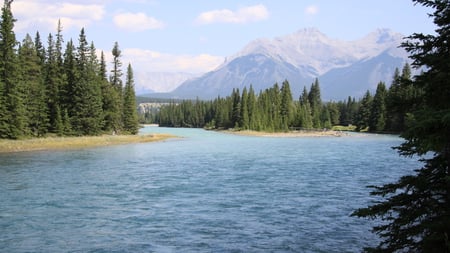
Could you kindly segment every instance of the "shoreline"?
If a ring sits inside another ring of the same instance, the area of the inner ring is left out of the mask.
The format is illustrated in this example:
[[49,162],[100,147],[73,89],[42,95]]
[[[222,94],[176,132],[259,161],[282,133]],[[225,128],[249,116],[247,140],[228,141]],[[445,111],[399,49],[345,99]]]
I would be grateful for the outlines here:
[[137,143],[142,143],[162,141],[171,138],[177,137],[169,134],[146,134],[144,135],[111,135],[91,136],[69,137],[48,137],[19,140],[0,139],[0,154],[5,153],[12,153],[23,152],[38,151],[61,150],[72,150],[86,148],[90,148]]
[[278,132],[269,132],[249,130],[242,130],[238,131],[230,130],[225,130],[221,131],[218,131],[224,133],[244,136],[267,137],[274,137],[278,138],[287,137],[340,137],[349,135],[341,131],[328,130],[324,131],[300,131]]

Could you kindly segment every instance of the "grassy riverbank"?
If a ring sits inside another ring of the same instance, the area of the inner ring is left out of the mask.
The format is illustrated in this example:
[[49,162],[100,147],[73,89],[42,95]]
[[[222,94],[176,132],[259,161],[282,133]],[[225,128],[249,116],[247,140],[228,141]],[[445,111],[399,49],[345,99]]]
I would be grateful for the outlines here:
[[146,135],[111,135],[93,136],[71,137],[54,137],[36,138],[20,140],[10,140],[0,139],[0,153],[21,152],[28,151],[51,150],[63,150],[84,148],[105,146],[138,143],[161,141],[166,139],[176,137],[168,134],[148,134]]
[[230,130],[226,130],[221,132],[239,135],[249,136],[270,137],[319,137],[330,136],[339,137],[345,135],[345,133],[338,131],[329,130],[325,131],[300,131],[278,132],[267,132],[261,131],[243,130],[237,131]]

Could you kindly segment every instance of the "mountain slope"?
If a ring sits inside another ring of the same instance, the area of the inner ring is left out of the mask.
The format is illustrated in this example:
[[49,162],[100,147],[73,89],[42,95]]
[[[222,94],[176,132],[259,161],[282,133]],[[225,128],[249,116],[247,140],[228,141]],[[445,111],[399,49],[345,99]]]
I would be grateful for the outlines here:
[[219,96],[226,96],[230,94],[232,89],[252,85],[256,91],[272,86],[276,82],[280,83],[285,80],[289,80],[295,99],[305,86],[309,87],[315,78],[318,78],[323,92],[323,99],[344,99],[349,95],[359,97],[368,89],[373,89],[379,81],[384,81],[389,85],[396,67],[401,68],[408,58],[405,50],[398,48],[404,36],[387,29],[379,29],[356,41],[342,41],[329,38],[316,29],[310,28],[301,30],[295,33],[274,39],[258,39],[248,44],[243,50],[232,56],[215,70],[195,79],[187,80],[171,93],[171,97],[210,99]]

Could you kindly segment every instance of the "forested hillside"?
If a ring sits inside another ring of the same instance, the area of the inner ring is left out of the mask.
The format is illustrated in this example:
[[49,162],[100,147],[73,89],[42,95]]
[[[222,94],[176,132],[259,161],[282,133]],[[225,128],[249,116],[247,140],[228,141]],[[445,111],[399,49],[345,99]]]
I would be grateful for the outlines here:
[[150,117],[162,126],[179,127],[204,127],[216,129],[226,129],[230,128],[263,131],[286,131],[290,129],[329,129],[335,125],[355,125],[357,130],[368,130],[374,132],[401,132],[407,123],[409,114],[418,106],[416,101],[422,91],[412,86],[411,68],[407,63],[401,71],[396,69],[391,85],[387,88],[385,83],[379,82],[375,95],[367,91],[364,97],[358,100],[349,96],[346,101],[337,101],[323,102],[321,98],[321,92],[318,78],[308,89],[304,87],[303,92],[298,99],[293,99],[290,85],[287,80],[282,83],[281,87],[276,83],[273,87],[256,94],[252,86],[241,91],[234,89],[231,95],[224,98],[219,97],[211,101],[190,100],[182,101],[175,101],[169,105],[162,107],[158,115]]
[[29,34],[20,42],[16,40],[14,29],[15,20],[11,11],[11,1],[5,1],[0,22],[0,138],[7,138],[14,139],[31,136],[44,136],[50,133],[60,135],[96,135],[104,133],[137,133],[138,127],[133,75],[132,67],[128,64],[125,86],[122,81],[123,74],[122,70],[121,53],[117,41],[114,45],[112,52],[113,58],[113,68],[109,74],[103,51],[99,59],[93,42],[88,42],[85,30],[81,29],[77,43],[70,39],[65,43],[62,33],[62,26],[59,22],[56,34],[49,34],[45,44],[37,31],[33,39]]

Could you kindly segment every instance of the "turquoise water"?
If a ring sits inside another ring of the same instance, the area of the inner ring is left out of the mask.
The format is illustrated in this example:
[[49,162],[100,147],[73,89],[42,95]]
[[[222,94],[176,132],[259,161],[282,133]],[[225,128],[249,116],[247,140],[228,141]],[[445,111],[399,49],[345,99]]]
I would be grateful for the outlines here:
[[372,225],[369,221],[349,216],[356,208],[366,206],[372,199],[366,186],[391,182],[419,167],[418,162],[400,157],[391,147],[402,143],[400,138],[383,135],[355,135],[340,137],[296,138],[245,137],[194,129],[174,129],[147,127],[141,131],[171,133],[184,137],[161,142],[53,152],[35,152],[0,155],[0,252],[358,252],[365,246],[376,244],[377,238],[369,232]]

